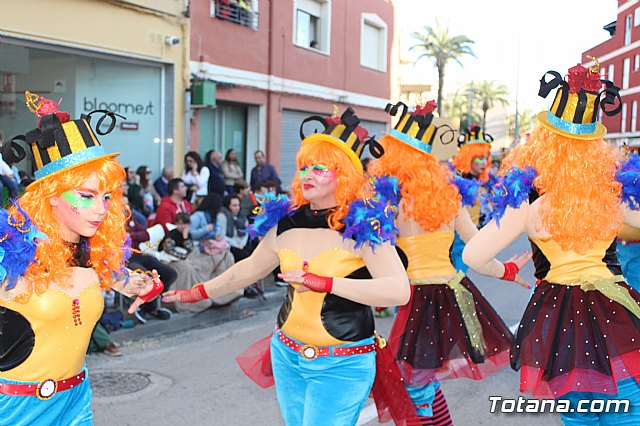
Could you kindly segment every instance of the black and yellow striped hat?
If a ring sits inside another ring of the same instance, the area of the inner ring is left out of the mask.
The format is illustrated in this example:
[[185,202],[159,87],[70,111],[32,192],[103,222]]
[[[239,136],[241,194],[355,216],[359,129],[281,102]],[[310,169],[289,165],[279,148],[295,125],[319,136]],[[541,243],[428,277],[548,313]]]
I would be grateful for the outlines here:
[[[541,125],[558,134],[576,139],[589,140],[602,138],[607,132],[605,126],[596,121],[599,106],[607,116],[613,116],[620,112],[622,104],[618,88],[614,86],[612,82],[600,79],[598,60],[594,58],[596,65],[588,69],[579,64],[569,69],[566,82],[557,71],[547,71],[540,80],[539,96],[546,98],[552,89],[559,87],[549,111],[544,111],[537,114],[537,119]],[[549,81],[544,80],[548,74],[554,78]],[[607,109],[607,105],[615,105],[613,109]],[[604,90],[600,90],[604,84],[606,86]],[[615,106],[617,98],[619,104]]]
[[464,131],[459,135],[458,140],[458,147],[461,148],[468,144],[477,143],[484,143],[490,146],[490,143],[494,140],[492,136],[488,134],[486,134],[478,124],[473,124]]
[[[81,119],[71,120],[69,114],[58,110],[58,104],[45,98],[26,91],[27,106],[41,119],[37,128],[29,132],[24,136],[15,137],[3,147],[3,158],[13,162],[19,161],[26,156],[25,150],[18,144],[17,140],[25,141],[30,147],[33,158],[33,171],[36,181],[82,164],[104,158],[115,157],[120,153],[107,154],[101,145],[89,123],[93,113],[103,113],[96,126],[96,132],[101,135],[106,135],[112,131],[116,123],[116,114],[103,110],[97,110],[87,114],[82,114]],[[106,132],[99,129],[106,117],[112,120]]]
[[[363,127],[359,125],[361,120],[357,116],[352,108],[349,106],[341,116],[337,116],[337,108],[334,108],[334,115],[331,117],[324,117],[316,115],[306,118],[301,124],[300,131],[300,135],[303,145],[314,142],[325,141],[330,143],[342,150],[346,154],[357,169],[363,171],[362,164],[360,158],[365,146],[369,145],[369,150],[374,157],[379,158],[383,153],[383,147],[372,137],[368,138],[368,131]],[[323,133],[314,133],[306,137],[303,128],[305,124],[313,121],[320,122],[324,127]]]
[[[401,141],[422,152],[430,154],[432,150],[435,137],[440,127],[446,127],[448,132],[453,136],[453,131],[447,124],[439,127],[433,123],[433,112],[437,105],[435,101],[430,101],[423,105],[416,106],[414,113],[409,111],[408,106],[402,102],[398,102],[394,104],[389,103],[385,108],[386,112],[393,116],[396,116],[400,108],[402,109],[399,120],[392,130],[387,134]],[[442,140],[446,133],[441,135]],[[450,141],[442,143],[445,144],[450,143]]]

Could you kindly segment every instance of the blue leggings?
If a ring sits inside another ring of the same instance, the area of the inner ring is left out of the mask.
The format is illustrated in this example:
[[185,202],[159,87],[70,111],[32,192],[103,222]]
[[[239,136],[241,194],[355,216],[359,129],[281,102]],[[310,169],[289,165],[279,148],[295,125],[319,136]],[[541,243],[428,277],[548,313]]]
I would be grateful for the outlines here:
[[415,406],[416,406],[417,414],[422,417],[429,417],[433,416],[433,403],[435,398],[436,390],[440,388],[440,382],[433,382],[426,385],[413,387],[405,384],[405,386]]
[[[276,331],[271,340],[271,359],[278,401],[286,426],[306,426],[327,425],[344,426],[355,425],[372,387],[375,375],[375,351],[364,354],[337,357],[329,356],[319,357],[313,360],[307,360],[279,340]],[[374,343],[372,337],[356,342],[334,347],[359,346]]]
[[617,249],[617,253],[622,269],[623,274],[627,283],[638,292],[640,292],[640,244],[633,244],[623,245],[618,241]]
[[[565,426],[604,426],[608,425],[625,426],[635,426],[640,425],[640,385],[632,378],[628,378],[617,382],[618,389],[618,393],[613,395],[593,392],[570,392],[559,399],[568,399],[573,413],[561,413],[560,416]],[[630,404],[628,413],[621,412],[617,413],[613,412],[599,412],[579,413],[575,411],[578,401],[582,399],[592,400],[596,399],[605,401],[605,406],[607,401],[613,399],[618,399],[629,400]]]
[[455,232],[455,236],[450,255],[451,261],[456,270],[457,271],[461,271],[466,274],[469,268],[469,266],[464,263],[462,259],[462,253],[466,245],[457,232]]
[[[15,396],[0,394],[0,425],[5,426],[36,425],[41,426],[56,426],[60,425],[71,426],[93,426],[93,417],[90,406],[92,393],[87,375],[85,380],[74,388],[57,393],[51,398],[47,400],[40,400],[35,396]],[[27,383],[4,379],[0,379],[4,383]],[[86,375],[86,367],[84,370]]]

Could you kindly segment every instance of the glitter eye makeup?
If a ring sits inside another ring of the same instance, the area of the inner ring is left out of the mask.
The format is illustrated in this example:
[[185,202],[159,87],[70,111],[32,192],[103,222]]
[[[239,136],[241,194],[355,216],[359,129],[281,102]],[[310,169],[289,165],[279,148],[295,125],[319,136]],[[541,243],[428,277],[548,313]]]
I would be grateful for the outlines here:
[[62,198],[73,207],[85,209],[91,207],[95,201],[95,197],[93,194],[81,192],[77,192],[73,190],[63,192],[61,195]]
[[321,164],[314,164],[316,165],[306,166],[306,165],[301,167],[299,173],[300,177],[305,176],[310,169],[314,175],[321,177],[327,177],[333,174],[333,171],[326,166]]

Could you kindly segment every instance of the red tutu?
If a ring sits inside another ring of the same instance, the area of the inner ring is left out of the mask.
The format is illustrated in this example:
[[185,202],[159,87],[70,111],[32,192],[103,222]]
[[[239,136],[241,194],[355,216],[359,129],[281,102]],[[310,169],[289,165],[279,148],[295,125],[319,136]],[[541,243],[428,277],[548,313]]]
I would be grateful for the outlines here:
[[454,291],[446,284],[412,285],[412,293],[410,302],[399,309],[389,340],[389,344],[396,356],[403,378],[411,385],[418,386],[437,380],[464,378],[479,380],[509,365],[509,350],[513,335],[489,303],[470,280],[464,276],[460,283],[472,294],[475,305],[475,315],[482,331],[482,345],[479,349],[473,346]]
[[[586,292],[578,286],[568,286],[541,281],[527,307],[512,347],[511,364],[515,370],[521,369],[521,391],[540,398],[551,397],[557,398],[571,391],[617,394],[616,382],[631,377],[640,380],[640,319],[619,303],[596,290]],[[640,295],[624,282],[618,282],[619,286],[626,288],[636,303],[640,303]]]

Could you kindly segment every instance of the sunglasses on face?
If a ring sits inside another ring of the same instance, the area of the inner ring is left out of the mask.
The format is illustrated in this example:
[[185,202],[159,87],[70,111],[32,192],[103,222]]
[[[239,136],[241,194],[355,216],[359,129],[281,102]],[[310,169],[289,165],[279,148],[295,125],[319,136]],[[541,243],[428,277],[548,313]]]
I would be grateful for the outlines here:
[[310,170],[314,175],[321,177],[325,177],[329,176],[334,172],[327,167],[327,166],[320,164],[312,165],[309,166],[305,165],[301,167],[299,173],[299,177],[305,177]]

